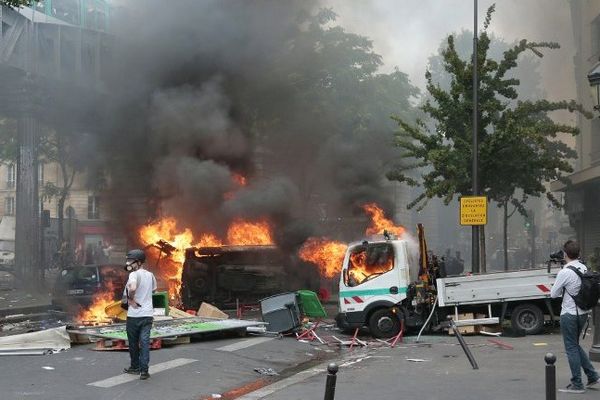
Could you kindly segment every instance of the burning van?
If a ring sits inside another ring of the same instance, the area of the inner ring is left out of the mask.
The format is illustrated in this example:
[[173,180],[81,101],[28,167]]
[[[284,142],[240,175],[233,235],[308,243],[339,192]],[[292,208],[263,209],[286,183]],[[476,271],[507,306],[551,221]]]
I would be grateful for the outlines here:
[[197,309],[201,303],[205,301],[223,307],[234,306],[237,300],[241,303],[254,302],[269,295],[280,292],[286,288],[286,280],[287,272],[293,264],[293,260],[275,246],[267,245],[248,246],[193,247],[186,250],[181,280],[181,301],[186,309]]

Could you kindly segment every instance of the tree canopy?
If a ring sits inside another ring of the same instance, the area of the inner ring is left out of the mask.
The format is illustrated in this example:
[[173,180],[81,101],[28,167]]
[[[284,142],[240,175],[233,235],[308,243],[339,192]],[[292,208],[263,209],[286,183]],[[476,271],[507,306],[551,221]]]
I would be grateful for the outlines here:
[[[558,49],[559,45],[553,42],[533,42],[523,39],[504,52],[500,61],[489,57],[491,37],[487,30],[494,10],[493,5],[488,11],[479,41],[477,58],[479,81],[478,135],[479,145],[479,169],[481,193],[500,204],[512,202],[521,207],[522,201],[514,198],[517,189],[521,189],[526,196],[539,196],[544,193],[555,202],[551,194],[547,192],[543,182],[559,179],[573,170],[568,160],[577,154],[559,139],[558,134],[576,135],[578,131],[576,127],[554,122],[548,114],[556,110],[578,111],[588,115],[576,101],[521,100],[518,93],[519,79],[509,76],[510,71],[518,67],[519,57],[528,50],[541,58],[541,49]],[[451,78],[448,89],[433,81],[431,71],[426,72],[428,98],[420,109],[430,118],[432,129],[423,121],[411,124],[401,117],[395,118],[399,127],[395,142],[404,152],[404,156],[417,160],[412,166],[426,167],[425,172],[415,179],[406,168],[398,167],[388,174],[389,178],[424,187],[422,194],[409,205],[423,207],[432,197],[440,197],[447,204],[456,196],[472,194],[472,89],[472,61],[463,60],[456,49],[454,35],[447,37],[447,46],[442,52],[442,66]]]

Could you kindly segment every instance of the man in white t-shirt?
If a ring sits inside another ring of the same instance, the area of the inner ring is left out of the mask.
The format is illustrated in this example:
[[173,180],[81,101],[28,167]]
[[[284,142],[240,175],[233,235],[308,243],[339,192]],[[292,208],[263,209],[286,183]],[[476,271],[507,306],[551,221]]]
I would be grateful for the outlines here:
[[145,254],[142,250],[137,249],[127,252],[126,270],[131,271],[126,285],[125,292],[128,302],[126,329],[128,340],[130,359],[130,366],[124,369],[124,373],[136,374],[140,374],[140,379],[144,380],[149,378],[150,336],[153,320],[153,311],[152,294],[157,288],[156,280],[153,274],[144,268]]
[[575,271],[571,270],[569,267],[577,268],[583,275],[587,270],[586,266],[578,260],[580,253],[580,246],[576,241],[570,240],[564,244],[563,251],[566,263],[557,275],[556,279],[551,291],[551,298],[562,297],[562,306],[560,320],[561,331],[572,377],[571,382],[565,389],[559,389],[560,392],[580,394],[586,392],[582,380],[581,369],[583,369],[588,378],[587,387],[594,386],[600,382],[598,374],[591,363],[586,353],[579,344],[579,338],[587,321],[589,312],[578,307],[573,298],[579,293],[581,286],[581,280]]

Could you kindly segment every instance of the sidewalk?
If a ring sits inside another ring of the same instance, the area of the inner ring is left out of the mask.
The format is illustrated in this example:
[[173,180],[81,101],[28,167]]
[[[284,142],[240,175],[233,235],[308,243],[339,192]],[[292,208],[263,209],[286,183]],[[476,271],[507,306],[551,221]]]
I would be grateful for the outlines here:
[[0,272],[0,317],[15,314],[25,314],[45,310],[50,307],[52,298],[51,293],[55,278],[56,273],[46,273],[46,289],[40,292],[31,292],[18,287],[18,283],[14,277],[9,272]]
[[[557,357],[557,388],[564,387],[569,383],[570,373],[560,334],[554,333],[520,338],[492,338],[512,346],[514,350],[505,350],[488,341],[488,337],[476,336],[466,337],[480,370],[473,370],[456,339],[450,336],[426,336],[422,338],[423,344],[416,344],[411,337],[394,349],[386,348],[371,350],[355,349],[352,360],[341,365],[338,374],[335,398],[345,400],[361,399],[396,400],[400,399],[457,400],[524,400],[545,399],[545,369],[544,354],[552,351]],[[298,400],[323,398],[325,387],[326,373],[324,363],[317,371],[304,371],[306,378],[302,378],[301,373],[289,378],[287,382],[280,381],[277,391],[262,397],[257,393],[250,393],[239,399]],[[577,395],[578,399],[597,399],[600,391],[591,389],[582,395]],[[591,347],[591,335],[581,343],[586,350]],[[573,399],[573,395],[558,393],[558,399]],[[341,358],[350,356],[350,352],[346,350]]]

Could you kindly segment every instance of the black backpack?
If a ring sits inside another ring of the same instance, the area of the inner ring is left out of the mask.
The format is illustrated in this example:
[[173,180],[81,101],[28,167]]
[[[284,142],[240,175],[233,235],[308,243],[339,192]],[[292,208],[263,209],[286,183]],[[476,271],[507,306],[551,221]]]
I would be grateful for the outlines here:
[[576,268],[572,266],[567,267],[575,272],[579,277],[581,281],[581,287],[579,291],[575,296],[571,295],[578,307],[586,311],[591,309],[597,304],[600,297],[600,273],[587,271],[586,273],[582,273]]

